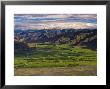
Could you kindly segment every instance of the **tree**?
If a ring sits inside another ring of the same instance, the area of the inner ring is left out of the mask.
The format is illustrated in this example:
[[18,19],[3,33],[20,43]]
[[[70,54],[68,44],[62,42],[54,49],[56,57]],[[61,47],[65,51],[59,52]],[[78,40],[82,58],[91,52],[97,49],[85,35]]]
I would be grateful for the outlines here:
[[70,39],[71,38],[65,37],[64,36],[62,37],[58,40],[60,42],[58,43],[64,44],[69,43]]

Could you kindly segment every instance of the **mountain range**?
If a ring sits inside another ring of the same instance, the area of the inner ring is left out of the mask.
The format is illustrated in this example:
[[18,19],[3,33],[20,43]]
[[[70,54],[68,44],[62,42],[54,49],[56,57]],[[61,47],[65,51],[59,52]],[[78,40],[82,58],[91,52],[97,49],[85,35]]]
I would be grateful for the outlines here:
[[[15,44],[18,43],[38,43],[53,44],[70,44],[72,46],[87,46],[85,47],[89,48],[93,50],[96,50],[97,48],[97,29],[53,29],[55,30],[51,29],[45,29],[35,30],[27,29],[29,30],[24,30],[16,29],[18,30],[14,30],[14,38]],[[17,46],[16,44],[15,46]]]

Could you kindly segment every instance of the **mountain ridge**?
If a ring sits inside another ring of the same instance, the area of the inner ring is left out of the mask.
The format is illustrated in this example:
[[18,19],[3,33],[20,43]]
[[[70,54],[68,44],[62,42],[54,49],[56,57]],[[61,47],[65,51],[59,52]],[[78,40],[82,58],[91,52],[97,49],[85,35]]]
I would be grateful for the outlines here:
[[48,44],[46,43],[51,44],[69,44],[73,46],[77,45],[82,46],[86,46],[94,50],[96,50],[97,46],[97,29],[69,29],[57,30],[53,30],[49,29],[51,30],[15,30],[15,35],[14,33],[15,37],[14,40],[19,41],[17,42],[33,43],[44,43]]

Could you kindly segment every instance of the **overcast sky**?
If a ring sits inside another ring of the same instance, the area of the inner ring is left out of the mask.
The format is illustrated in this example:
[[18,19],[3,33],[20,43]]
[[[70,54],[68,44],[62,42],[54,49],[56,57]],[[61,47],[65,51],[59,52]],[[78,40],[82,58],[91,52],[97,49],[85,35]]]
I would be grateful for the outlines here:
[[27,30],[30,29],[34,30],[43,29],[67,29],[71,28],[76,29],[96,29],[97,27],[97,15],[95,14],[15,14],[14,17],[14,25],[15,29]]

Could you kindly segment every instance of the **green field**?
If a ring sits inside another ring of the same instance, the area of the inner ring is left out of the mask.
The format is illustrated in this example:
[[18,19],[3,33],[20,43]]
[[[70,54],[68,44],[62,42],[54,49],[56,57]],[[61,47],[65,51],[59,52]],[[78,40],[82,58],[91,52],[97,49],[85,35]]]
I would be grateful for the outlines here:
[[16,71],[16,69],[25,68],[66,68],[75,67],[73,68],[80,66],[87,66],[88,68],[90,67],[94,67],[94,68],[96,72],[97,59],[96,61],[97,57],[97,51],[92,50],[88,49],[85,47],[75,46],[73,47],[67,44],[57,45],[53,44],[55,45],[45,44],[37,44],[36,47],[33,48],[35,49],[30,52],[25,52],[21,54],[15,54],[15,58],[14,65]]

